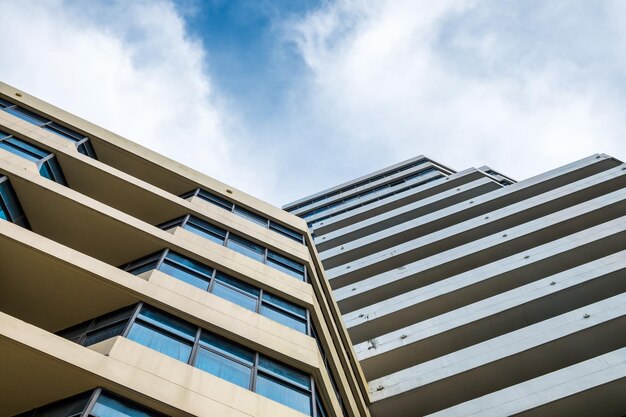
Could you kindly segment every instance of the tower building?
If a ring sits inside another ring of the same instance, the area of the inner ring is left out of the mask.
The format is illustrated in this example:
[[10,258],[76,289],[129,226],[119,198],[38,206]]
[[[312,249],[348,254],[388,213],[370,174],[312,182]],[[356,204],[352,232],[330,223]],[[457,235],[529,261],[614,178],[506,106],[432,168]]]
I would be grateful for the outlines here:
[[304,221],[266,203],[142,147],[1,82],[0,93],[0,415],[26,417],[113,416],[302,417],[352,417],[369,416],[366,384]]
[[285,210],[306,219],[368,384],[372,417],[461,416],[621,416],[626,415],[626,208],[626,165],[608,155],[598,154],[519,182],[486,167],[456,172],[422,155],[283,206]]

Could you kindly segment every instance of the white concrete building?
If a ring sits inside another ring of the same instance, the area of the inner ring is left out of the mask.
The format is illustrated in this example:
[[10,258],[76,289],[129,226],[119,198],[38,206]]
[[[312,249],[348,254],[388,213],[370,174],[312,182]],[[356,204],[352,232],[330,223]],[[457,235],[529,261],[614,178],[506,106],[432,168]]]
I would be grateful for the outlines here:
[[369,386],[372,417],[459,416],[555,416],[626,415],[626,165],[608,155],[598,154],[518,183],[487,167],[458,172],[420,156],[283,206],[287,211],[306,219]]

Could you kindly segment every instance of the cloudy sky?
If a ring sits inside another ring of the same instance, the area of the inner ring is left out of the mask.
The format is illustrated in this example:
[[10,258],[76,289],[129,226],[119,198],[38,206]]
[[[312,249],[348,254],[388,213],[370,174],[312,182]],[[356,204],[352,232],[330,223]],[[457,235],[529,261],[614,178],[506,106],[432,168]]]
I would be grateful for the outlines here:
[[626,1],[527,0],[511,1],[383,0],[363,1],[263,0],[156,0],[152,1],[40,0],[0,0],[2,35],[0,39],[0,79],[78,115],[247,192],[279,205],[421,153],[457,170],[484,164],[520,180],[599,151],[626,160]]

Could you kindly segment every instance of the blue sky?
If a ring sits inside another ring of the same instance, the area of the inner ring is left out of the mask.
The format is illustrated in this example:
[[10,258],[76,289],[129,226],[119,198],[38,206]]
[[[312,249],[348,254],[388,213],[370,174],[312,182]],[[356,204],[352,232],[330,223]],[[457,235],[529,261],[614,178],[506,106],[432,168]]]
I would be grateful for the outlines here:
[[361,1],[255,0],[139,0],[135,1],[59,0],[0,0],[3,35],[0,39],[0,79],[240,189],[278,205],[422,153],[457,170],[486,164],[520,180],[600,151],[626,159],[626,25],[626,1],[459,0],[455,1],[383,0]]

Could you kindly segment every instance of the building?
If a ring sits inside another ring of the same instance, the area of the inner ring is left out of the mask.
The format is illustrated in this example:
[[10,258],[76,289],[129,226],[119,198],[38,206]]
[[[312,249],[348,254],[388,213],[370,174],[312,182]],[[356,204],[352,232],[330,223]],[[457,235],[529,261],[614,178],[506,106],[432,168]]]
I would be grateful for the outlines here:
[[0,415],[25,417],[110,416],[232,417],[369,416],[367,387],[304,221],[266,203],[179,164],[5,84],[0,84],[0,218],[0,317]]
[[626,164],[601,153],[518,183],[487,167],[457,172],[421,156],[356,179],[283,206],[287,211],[306,219],[369,386],[372,417],[459,416],[626,416]]

